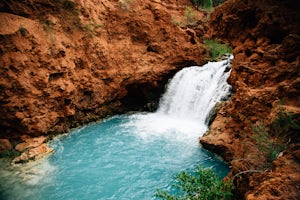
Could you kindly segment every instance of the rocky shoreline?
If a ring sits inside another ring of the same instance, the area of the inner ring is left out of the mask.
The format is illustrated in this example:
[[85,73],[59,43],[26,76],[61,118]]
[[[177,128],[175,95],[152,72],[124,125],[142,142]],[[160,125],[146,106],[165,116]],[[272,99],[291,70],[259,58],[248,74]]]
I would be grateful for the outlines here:
[[27,135],[23,135],[15,146],[14,147],[8,139],[0,139],[0,148],[1,146],[0,153],[6,157],[12,159],[11,162],[12,165],[16,164],[25,163],[31,161],[37,160],[53,152],[55,150],[54,149],[48,146],[48,137],[42,136],[32,138]]

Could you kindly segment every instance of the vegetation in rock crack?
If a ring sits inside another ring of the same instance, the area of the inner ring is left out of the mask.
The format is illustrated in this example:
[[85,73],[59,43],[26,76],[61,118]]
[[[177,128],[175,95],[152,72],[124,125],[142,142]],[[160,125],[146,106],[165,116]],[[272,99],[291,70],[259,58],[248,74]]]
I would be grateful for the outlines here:
[[19,30],[22,36],[25,37],[27,33],[27,29],[23,27],[20,27]]
[[[296,137],[300,130],[300,121],[296,119],[293,113],[286,112],[282,107],[279,107],[276,117],[270,126],[267,126],[263,124],[257,124],[252,126],[253,135],[250,137],[255,141],[258,152],[259,152],[258,157],[247,159],[236,159],[231,163],[235,162],[235,166],[240,166],[239,168],[244,170],[234,175],[232,179],[233,180],[237,177],[239,177],[244,174],[255,173],[261,173],[267,171],[272,165],[272,161],[276,160],[282,151],[283,152],[287,147],[288,143]],[[258,166],[254,166],[252,161],[255,159],[259,159],[263,162]],[[265,160],[261,160],[261,158],[265,158]],[[247,144],[245,147],[247,148]]]
[[275,139],[271,137],[268,131],[267,127],[266,127],[263,125],[256,125],[251,127],[254,133],[252,137],[255,141],[256,141],[259,152],[265,157],[267,162],[267,166],[274,160],[278,157],[279,153],[285,149],[286,147],[286,145],[282,144]]
[[124,10],[130,10],[132,4],[132,0],[119,0],[118,3],[119,7]]
[[273,122],[269,128],[264,125],[258,125],[252,126],[253,134],[252,138],[256,141],[259,152],[265,156],[268,166],[274,160],[278,157],[279,153],[286,149],[289,138],[296,134],[300,131],[300,125],[299,121],[295,120],[293,113],[285,112],[283,108],[280,107],[276,118]]
[[215,7],[225,2],[227,0],[213,0],[213,7]]
[[41,24],[44,30],[48,33],[53,32],[54,30],[54,22],[49,19],[47,19],[43,16],[44,17],[40,17],[39,23]]
[[87,22],[89,23],[83,24],[82,23],[82,28],[86,33],[88,37],[93,37],[99,35],[99,31],[102,27],[103,29],[103,25],[97,24],[92,21]]
[[211,0],[191,0],[192,4],[198,9],[202,8],[203,9],[211,9],[213,6],[213,1]]
[[65,0],[59,0],[58,2],[62,5],[64,9],[68,10],[72,10],[71,11],[75,9],[76,5],[76,2],[75,1]]
[[3,152],[0,154],[0,158],[9,158],[7,159],[11,160],[16,157],[22,154],[14,149],[10,149],[12,150],[7,150]]
[[208,50],[211,58],[213,61],[217,61],[218,60],[224,55],[230,53],[231,55],[232,51],[232,48],[227,44],[223,44],[217,40],[211,40],[207,39],[209,40],[204,40],[204,43]]
[[191,0],[192,4],[198,9],[202,8],[203,9],[207,10],[208,8],[208,10],[221,4],[227,0]]
[[156,197],[166,200],[224,200],[228,200],[233,198],[233,185],[230,180],[226,181],[222,181],[210,168],[203,169],[200,165],[196,172],[188,173],[190,172],[184,171],[181,172],[175,177],[176,181],[174,187],[178,189],[179,192],[176,194],[171,194],[170,192],[161,190],[161,189],[156,192]]
[[185,26],[191,25],[195,25],[197,23],[196,14],[193,10],[193,8],[189,6],[186,6],[184,14],[185,24]]
[[297,121],[293,113],[287,112],[282,108],[284,107],[279,107],[278,112],[278,114],[271,127],[273,133],[274,132],[275,137],[276,136],[281,136],[289,137],[295,134],[300,131],[300,121]]
[[198,19],[197,19],[195,10],[190,6],[186,6],[185,9],[183,18],[178,21],[177,19],[173,18],[172,19],[172,23],[176,25],[176,26],[180,26],[181,28],[185,28],[189,26],[193,26],[197,25]]
[[174,18],[172,18],[172,23],[176,25],[177,26],[179,26],[181,23]]
[[[15,146],[19,143],[15,141],[12,141],[12,146],[13,148],[6,150],[0,153],[0,158],[4,158],[10,161],[14,158],[21,155],[21,153],[19,151],[15,150]],[[0,143],[0,145],[0,150],[2,147]]]

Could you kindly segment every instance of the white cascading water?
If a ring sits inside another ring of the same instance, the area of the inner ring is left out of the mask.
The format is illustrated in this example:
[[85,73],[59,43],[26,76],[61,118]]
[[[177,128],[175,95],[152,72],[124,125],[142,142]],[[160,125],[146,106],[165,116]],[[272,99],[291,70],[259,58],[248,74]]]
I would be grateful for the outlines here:
[[230,61],[232,58],[227,59],[219,62],[210,62],[201,67],[189,67],[182,70],[177,73],[168,85],[166,93],[163,96],[159,105],[158,113],[163,113],[174,117],[188,119],[195,119],[202,123],[204,123],[210,112],[217,102],[228,95],[231,86],[226,81],[230,73],[227,69],[230,67]]
[[194,139],[203,135],[207,129],[207,119],[216,103],[228,96],[231,86],[226,82],[230,74],[231,62],[233,56],[232,56],[226,60],[215,62],[210,62],[203,66],[196,66],[185,68],[178,72],[173,78],[168,85],[165,93],[161,99],[158,109],[155,113],[141,114],[133,115],[132,121],[128,123],[131,126],[135,126],[138,130],[138,135],[146,139],[158,137],[167,137],[172,139],[183,140],[191,139],[197,141]]

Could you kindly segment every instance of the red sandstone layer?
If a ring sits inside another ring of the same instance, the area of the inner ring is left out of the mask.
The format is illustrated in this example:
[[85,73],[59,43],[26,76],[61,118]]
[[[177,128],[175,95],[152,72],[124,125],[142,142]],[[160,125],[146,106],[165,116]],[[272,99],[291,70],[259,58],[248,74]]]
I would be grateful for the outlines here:
[[33,136],[62,133],[73,127],[92,121],[116,112],[122,107],[122,99],[128,94],[128,88],[134,88],[146,94],[150,91],[158,87],[159,81],[185,66],[203,64],[205,60],[205,47],[188,32],[172,23],[173,18],[183,17],[185,6],[191,3],[187,0],[178,2],[174,0],[165,2],[159,1],[144,1],[140,0],[128,1],[117,0],[111,1],[71,1],[67,0],[55,1],[33,0],[35,1],[5,1],[0,3],[0,71],[0,113],[0,138],[18,137],[24,134]]

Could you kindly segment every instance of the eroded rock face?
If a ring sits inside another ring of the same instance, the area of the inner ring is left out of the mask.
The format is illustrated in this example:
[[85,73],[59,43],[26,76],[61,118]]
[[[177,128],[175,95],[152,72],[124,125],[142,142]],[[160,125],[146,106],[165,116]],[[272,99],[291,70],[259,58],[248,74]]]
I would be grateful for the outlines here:
[[[299,167],[299,129],[292,128],[282,132],[280,137],[276,136],[277,131],[272,128],[281,111],[293,113],[294,122],[299,124],[300,118],[300,63],[300,26],[299,22],[300,18],[298,11],[299,3],[294,1],[277,1],[273,0],[257,1],[228,0],[212,13],[210,24],[210,36],[222,38],[227,41],[233,46],[234,58],[231,75],[229,81],[233,88],[234,93],[232,97],[221,110],[210,128],[209,133],[200,139],[203,146],[222,155],[232,166],[231,172],[232,176],[242,171],[253,170],[261,170],[261,172],[249,172],[235,178],[235,182],[238,198],[243,199],[300,199],[299,187],[300,183]],[[253,137],[254,131],[252,126],[261,124],[268,130],[272,141],[282,140],[277,143],[287,145],[281,156],[266,167],[267,158],[258,150],[258,144]]]
[[48,137],[43,136],[35,137],[33,138],[27,135],[22,135],[20,138],[21,140],[22,141],[13,148],[20,153],[20,155],[14,158],[12,161],[13,164],[24,163],[29,161],[38,159],[52,152],[53,152],[53,148],[51,148],[47,145]]
[[45,134],[66,132],[69,128],[92,121],[116,112],[122,107],[122,100],[128,93],[128,89],[132,86],[144,88],[139,91],[146,90],[151,91],[158,87],[159,83],[166,77],[185,66],[202,64],[206,62],[205,57],[205,47],[190,33],[172,23],[172,17],[183,16],[186,4],[191,4],[188,0],[179,2],[172,0],[167,2],[134,0],[130,1],[70,1],[66,0],[58,1],[35,1],[6,1],[0,3],[0,71],[0,130],[0,138],[17,137],[23,134],[34,136]]

